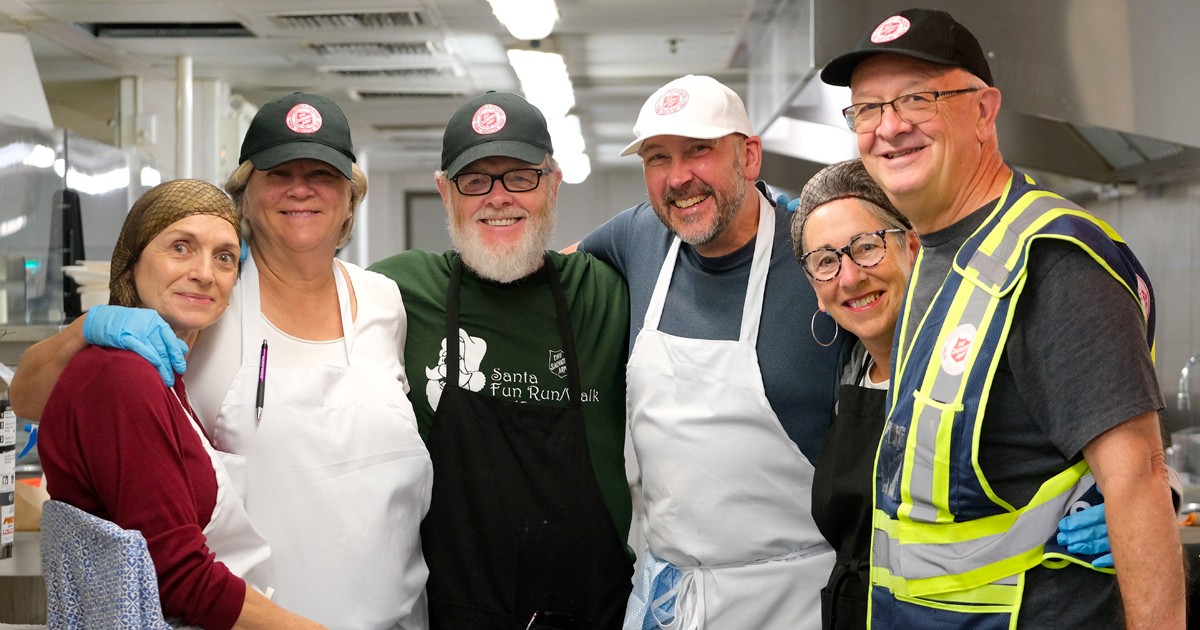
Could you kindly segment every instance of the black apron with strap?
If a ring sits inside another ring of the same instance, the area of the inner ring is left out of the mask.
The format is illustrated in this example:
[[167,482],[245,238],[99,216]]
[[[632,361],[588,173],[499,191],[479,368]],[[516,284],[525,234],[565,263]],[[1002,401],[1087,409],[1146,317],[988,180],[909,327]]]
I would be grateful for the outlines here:
[[[873,475],[875,455],[885,421],[886,390],[866,388],[858,385],[845,384],[840,387],[837,416],[826,435],[813,480],[813,517],[822,534],[836,550],[836,561],[828,583],[822,590],[822,628],[829,630],[864,630],[866,624],[869,583]],[[863,370],[870,364],[866,362],[854,382],[861,382]]]
[[[570,318],[557,270],[549,259],[544,263],[556,309],[558,330],[568,368],[570,407],[562,408],[503,400],[458,387],[459,320],[462,262],[456,258],[452,268],[446,307],[446,382],[427,444],[435,468],[431,507],[422,524],[423,551],[431,573],[427,585],[432,630],[523,630],[528,627],[591,630],[620,628],[631,586],[631,563],[596,482],[590,457],[580,398],[580,376]],[[513,314],[512,325],[525,325]]]

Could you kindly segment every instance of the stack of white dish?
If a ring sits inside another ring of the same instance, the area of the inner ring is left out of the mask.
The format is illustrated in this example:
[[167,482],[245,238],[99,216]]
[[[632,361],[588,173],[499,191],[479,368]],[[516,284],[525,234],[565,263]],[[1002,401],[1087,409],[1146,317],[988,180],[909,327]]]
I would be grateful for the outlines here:
[[62,270],[80,286],[76,291],[80,294],[81,308],[84,312],[97,304],[107,304],[109,299],[110,261],[98,261],[80,260],[78,265],[64,266]]

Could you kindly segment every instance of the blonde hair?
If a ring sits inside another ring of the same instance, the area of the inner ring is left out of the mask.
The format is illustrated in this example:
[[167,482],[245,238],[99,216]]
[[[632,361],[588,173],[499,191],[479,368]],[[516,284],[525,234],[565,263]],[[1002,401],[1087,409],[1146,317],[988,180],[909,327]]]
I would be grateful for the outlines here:
[[[252,241],[252,231],[244,212],[245,191],[251,175],[255,169],[252,163],[248,160],[243,162],[231,174],[225,184],[225,190],[232,199],[239,212],[242,238],[248,242]],[[367,192],[368,185],[366,175],[357,164],[352,163],[351,192],[349,208],[350,215],[340,230],[338,236],[337,247],[342,248],[348,243],[353,227],[356,211]]]

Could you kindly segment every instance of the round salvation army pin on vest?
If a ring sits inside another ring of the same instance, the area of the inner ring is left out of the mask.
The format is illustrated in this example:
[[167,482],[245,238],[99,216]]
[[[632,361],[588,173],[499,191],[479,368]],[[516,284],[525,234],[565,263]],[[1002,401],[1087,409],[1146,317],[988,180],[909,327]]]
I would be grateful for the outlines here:
[[295,133],[306,134],[310,134],[315,133],[321,129],[322,123],[322,118],[318,110],[314,107],[306,103],[300,103],[291,108],[286,116],[285,120],[287,127]]
[[473,130],[477,133],[485,135],[497,133],[503,129],[507,120],[507,114],[502,108],[494,104],[484,104],[475,113],[472,118],[471,125]]
[[972,324],[966,323],[958,326],[949,334],[942,346],[941,355],[942,370],[948,374],[954,376],[961,375],[965,369],[966,361],[976,336],[977,328]]
[[667,115],[675,113],[683,109],[689,101],[689,95],[685,90],[674,88],[663,93],[658,100],[655,107],[655,112],[660,115]]
[[909,29],[911,25],[910,21],[902,16],[896,15],[888,18],[881,22],[872,33],[870,39],[872,43],[879,44],[893,41],[906,33]]

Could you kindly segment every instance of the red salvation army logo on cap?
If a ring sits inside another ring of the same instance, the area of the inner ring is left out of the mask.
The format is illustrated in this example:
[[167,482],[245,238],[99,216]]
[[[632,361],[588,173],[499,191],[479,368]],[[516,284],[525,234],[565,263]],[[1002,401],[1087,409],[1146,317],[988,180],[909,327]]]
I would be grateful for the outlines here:
[[974,325],[967,323],[956,327],[946,339],[941,350],[942,369],[949,375],[957,376],[963,373],[972,346],[975,339],[977,329]]
[[656,113],[660,115],[667,115],[675,113],[684,108],[688,102],[689,96],[685,90],[674,88],[667,91],[661,95],[656,104],[655,109]]
[[476,111],[472,118],[471,125],[473,130],[477,133],[486,135],[496,133],[502,130],[506,124],[507,116],[504,110],[498,106],[493,104],[485,104]]
[[314,107],[306,103],[301,103],[294,106],[288,113],[286,117],[286,124],[289,129],[296,133],[307,134],[315,133],[320,130],[322,123],[322,118],[318,110]]
[[888,18],[881,22],[872,33],[870,39],[871,42],[877,44],[889,42],[894,40],[905,34],[910,29],[911,23],[907,18],[897,15]]

